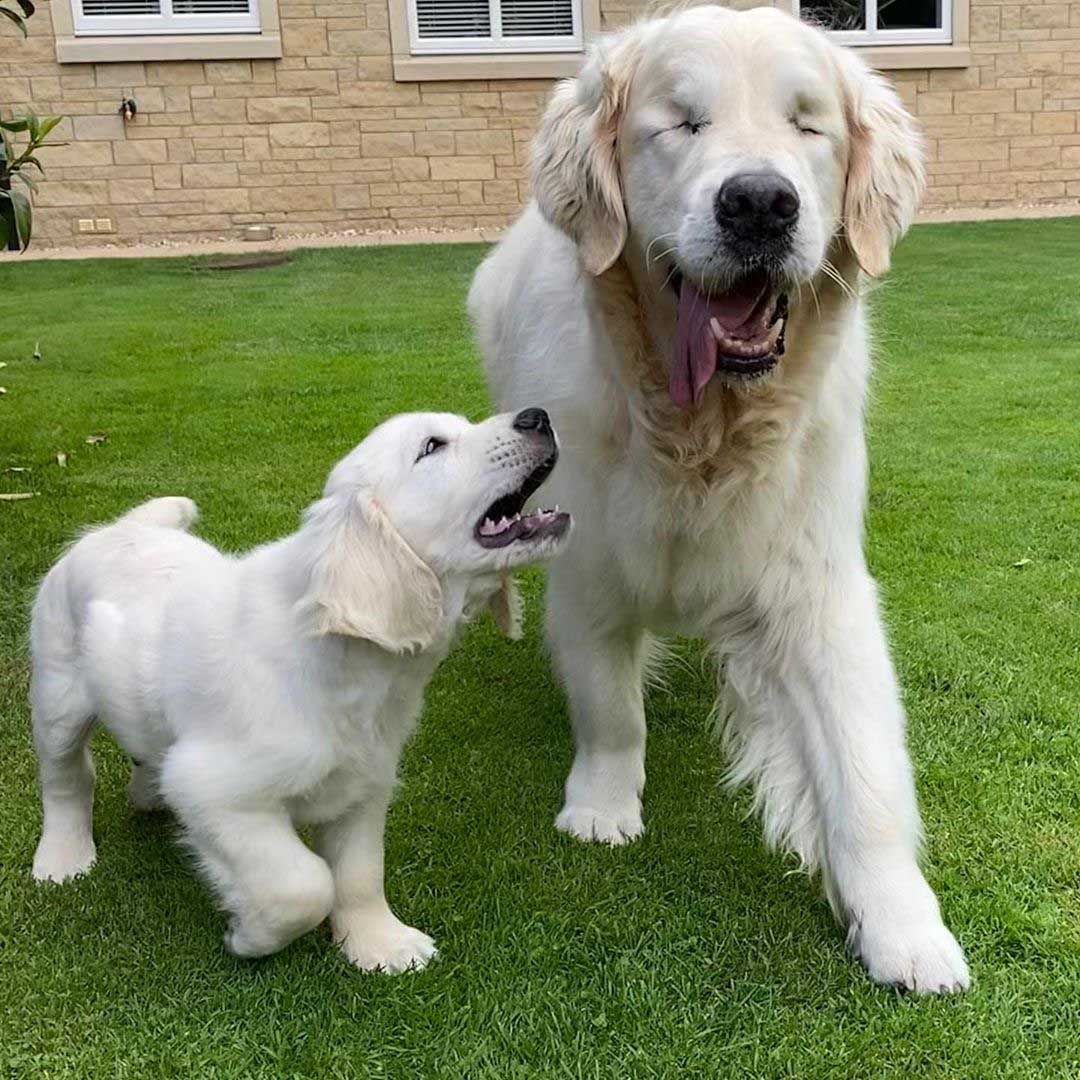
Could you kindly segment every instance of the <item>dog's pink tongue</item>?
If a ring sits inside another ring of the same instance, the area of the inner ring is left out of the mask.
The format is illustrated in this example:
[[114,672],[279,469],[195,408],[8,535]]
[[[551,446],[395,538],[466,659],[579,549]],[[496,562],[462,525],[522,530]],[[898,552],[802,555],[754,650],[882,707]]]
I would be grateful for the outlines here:
[[725,294],[706,295],[686,279],[682,282],[679,298],[675,355],[669,383],[669,393],[677,406],[685,410],[698,403],[705,387],[714,374],[717,366],[717,343],[709,323],[714,317],[723,329],[729,332],[738,331],[750,318],[767,287],[765,276],[751,275]]

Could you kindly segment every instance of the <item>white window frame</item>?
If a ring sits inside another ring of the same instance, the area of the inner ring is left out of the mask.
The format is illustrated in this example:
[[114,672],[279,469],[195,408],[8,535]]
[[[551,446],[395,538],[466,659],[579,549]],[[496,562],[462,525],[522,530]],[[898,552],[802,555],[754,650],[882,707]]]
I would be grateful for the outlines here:
[[507,37],[502,35],[501,14],[501,0],[488,0],[491,14],[492,35],[483,37],[421,38],[419,34],[416,0],[406,0],[410,50],[413,56],[500,54],[505,53],[580,53],[584,47],[581,0],[571,0],[573,25],[571,36],[553,37]]
[[[953,12],[955,0],[940,0],[942,11],[942,27],[936,28],[880,29],[876,28],[878,0],[862,0],[865,12],[866,29],[845,31],[831,30],[827,31],[832,39],[846,46],[941,45],[953,44]],[[795,13],[800,14],[800,0],[793,0]]]
[[244,13],[212,14],[175,14],[172,9],[172,0],[160,0],[161,12],[155,15],[84,16],[82,0],[71,0],[75,36],[81,37],[106,36],[150,36],[176,34],[257,34],[260,30],[259,0],[248,0],[248,11]]

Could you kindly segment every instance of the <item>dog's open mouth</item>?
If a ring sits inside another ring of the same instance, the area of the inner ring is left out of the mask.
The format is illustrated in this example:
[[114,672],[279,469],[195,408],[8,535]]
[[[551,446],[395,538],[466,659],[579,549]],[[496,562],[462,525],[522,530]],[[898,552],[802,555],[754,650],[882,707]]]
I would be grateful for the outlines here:
[[669,385],[670,396],[680,408],[686,409],[699,402],[706,386],[716,372],[743,377],[758,377],[772,369],[784,352],[784,335],[788,306],[787,295],[764,271],[755,271],[737,281],[725,291],[706,293],[679,274],[674,281],[678,294],[678,321],[675,355]]
[[554,450],[525,480],[519,488],[496,499],[483,514],[474,531],[475,539],[485,548],[502,548],[516,542],[536,543],[548,539],[558,540],[566,533],[571,519],[568,513],[560,512],[557,506],[552,509],[542,509],[530,514],[521,514],[526,502],[548,477],[555,466],[558,454]]

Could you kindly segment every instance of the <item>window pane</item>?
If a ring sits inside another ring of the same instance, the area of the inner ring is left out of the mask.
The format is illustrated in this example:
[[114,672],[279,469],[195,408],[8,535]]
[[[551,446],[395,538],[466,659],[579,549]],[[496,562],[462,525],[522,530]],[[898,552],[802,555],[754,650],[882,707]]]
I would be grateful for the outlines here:
[[419,38],[452,38],[491,37],[491,24],[489,0],[416,0],[417,30]]
[[571,36],[573,32],[573,9],[572,0],[501,0],[502,28],[504,36],[523,37],[552,37]]
[[82,9],[84,16],[125,16],[160,15],[160,0],[83,0]]
[[[863,0],[804,0],[800,7],[800,13],[802,18],[827,30],[846,31],[866,29],[866,20]],[[880,5],[885,0],[878,0]]]
[[878,28],[883,29],[927,29],[940,28],[942,24],[942,9],[940,0],[878,0]]
[[173,14],[184,15],[244,14],[249,11],[249,0],[173,0]]

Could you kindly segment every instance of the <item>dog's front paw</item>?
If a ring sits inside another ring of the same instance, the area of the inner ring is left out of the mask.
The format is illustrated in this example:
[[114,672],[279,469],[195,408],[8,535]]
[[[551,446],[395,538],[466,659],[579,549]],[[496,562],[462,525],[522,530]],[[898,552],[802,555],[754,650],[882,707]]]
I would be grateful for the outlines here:
[[380,971],[391,974],[412,970],[422,970],[437,954],[435,943],[431,937],[390,915],[376,920],[354,920],[346,924],[335,923],[335,936],[351,963],[366,971]]
[[91,836],[84,834],[44,835],[37,848],[33,862],[32,877],[39,882],[49,881],[60,883],[88,872],[96,861],[96,848]]
[[639,800],[635,799],[632,805],[603,811],[589,807],[566,805],[556,818],[555,825],[556,829],[583,841],[604,843],[614,846],[622,845],[637,839],[644,831]]
[[952,934],[939,919],[928,919],[912,923],[892,923],[882,919],[853,928],[850,938],[850,946],[875,982],[922,994],[942,994],[959,992],[970,987],[970,975],[963,952]]

